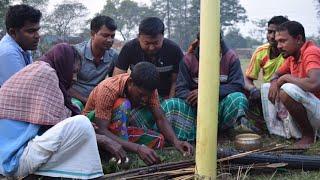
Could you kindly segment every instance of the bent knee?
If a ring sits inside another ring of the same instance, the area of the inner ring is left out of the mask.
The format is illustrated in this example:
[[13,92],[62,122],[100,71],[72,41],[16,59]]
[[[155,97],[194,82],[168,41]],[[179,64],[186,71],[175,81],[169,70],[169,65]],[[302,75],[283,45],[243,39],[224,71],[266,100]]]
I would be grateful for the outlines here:
[[92,125],[90,121],[86,116],[82,115],[76,115],[78,116],[74,116],[70,118],[70,123],[72,123],[72,126],[76,131],[84,133],[84,135],[88,136],[92,136],[93,133],[94,135],[94,130]]
[[279,92],[279,96],[280,100],[283,104],[287,104],[288,102],[292,102],[293,100],[287,92],[281,89]]

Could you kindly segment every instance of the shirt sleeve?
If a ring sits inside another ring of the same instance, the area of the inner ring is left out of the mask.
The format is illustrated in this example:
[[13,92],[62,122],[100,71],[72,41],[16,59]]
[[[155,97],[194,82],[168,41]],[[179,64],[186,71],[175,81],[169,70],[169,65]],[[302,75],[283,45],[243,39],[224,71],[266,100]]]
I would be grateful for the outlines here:
[[159,96],[158,95],[158,91],[156,90],[154,90],[150,98],[149,102],[149,106],[152,108],[160,107]]
[[2,86],[5,81],[9,79],[12,75],[19,71],[26,66],[22,55],[17,52],[10,51],[12,52],[3,53],[0,57],[0,86]]
[[174,62],[175,62],[173,66],[173,73],[178,73],[179,69],[179,65],[183,58],[183,53],[179,47],[178,46],[174,57]]
[[179,72],[177,77],[176,90],[176,97],[183,99],[186,99],[188,95],[190,92],[192,79],[187,67],[183,60],[181,61],[179,69]]
[[119,56],[118,56],[116,61],[115,63],[115,67],[120,68],[118,69],[125,70],[125,71],[129,68],[130,62],[129,62],[131,57],[129,57],[131,54],[131,50],[128,44],[125,44],[123,48],[121,50]]
[[113,106],[117,98],[117,95],[112,90],[107,87],[104,87],[100,88],[95,97],[96,104],[95,109],[95,116],[100,119],[106,120],[110,120],[111,119],[112,111]]
[[118,55],[119,56],[117,52],[114,52],[112,59],[110,63],[108,76],[111,77],[112,77],[113,71],[114,71],[115,63],[116,63],[118,59]]
[[258,51],[255,51],[251,58],[250,62],[247,68],[245,73],[246,77],[250,78],[255,80],[258,79],[260,71],[261,65],[261,57],[260,59]]
[[219,95],[219,99],[221,100],[227,96],[228,95],[235,92],[242,92],[243,90],[244,85],[244,81],[242,72],[239,59],[237,59],[231,64],[230,65],[230,69],[228,77],[228,82],[225,84],[220,84]]
[[307,73],[312,69],[320,69],[320,54],[318,53],[311,53],[313,54],[309,53],[311,54],[307,54],[305,58],[306,58],[307,61],[305,65],[306,73]]

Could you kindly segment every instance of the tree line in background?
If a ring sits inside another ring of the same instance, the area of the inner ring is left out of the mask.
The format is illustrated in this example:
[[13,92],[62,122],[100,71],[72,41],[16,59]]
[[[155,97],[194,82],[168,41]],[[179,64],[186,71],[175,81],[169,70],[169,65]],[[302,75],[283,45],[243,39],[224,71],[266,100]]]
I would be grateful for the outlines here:
[[[141,20],[148,16],[156,16],[161,18],[164,22],[166,27],[165,35],[180,45],[182,49],[186,50],[189,44],[196,36],[199,31],[200,17],[200,0],[150,0],[152,5],[140,4],[132,0],[106,0],[105,5],[99,14],[107,15],[115,19],[118,26],[118,31],[125,42],[137,36],[138,30],[138,25]],[[43,35],[48,37],[47,41],[52,41],[57,38],[63,41],[69,41],[71,36],[76,36],[88,38],[90,33],[89,26],[90,21],[87,17],[89,13],[87,8],[79,1],[73,1],[67,0],[55,5],[53,10],[48,12],[48,0],[0,0],[0,36],[5,34],[4,16],[9,5],[15,2],[28,4],[42,11],[43,17],[41,22],[42,28],[41,30]],[[250,37],[245,37],[240,33],[240,29],[234,26],[238,23],[244,23],[248,21],[246,14],[246,10],[241,5],[238,0],[221,0],[220,8],[221,18],[221,28],[224,33],[224,38],[232,48],[250,48],[259,45],[265,41],[267,21],[266,19],[255,20],[251,21],[256,27],[250,31]],[[41,52],[47,50],[49,45],[42,41],[39,48]],[[316,5],[319,18],[320,18],[320,0],[315,0]],[[320,43],[319,37],[312,37]]]

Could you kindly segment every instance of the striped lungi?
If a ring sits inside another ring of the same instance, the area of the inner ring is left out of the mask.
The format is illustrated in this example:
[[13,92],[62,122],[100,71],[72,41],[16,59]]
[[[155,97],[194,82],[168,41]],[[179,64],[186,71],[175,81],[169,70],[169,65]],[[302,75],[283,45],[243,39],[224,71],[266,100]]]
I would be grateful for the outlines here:
[[248,108],[248,101],[244,94],[239,92],[235,92],[228,95],[219,102],[219,109],[218,113],[219,125],[219,129],[221,130],[225,130],[234,127],[239,119],[240,118],[245,116],[245,113]]
[[[191,107],[190,105],[183,100],[178,98],[172,98],[161,101],[161,106],[164,111],[166,119],[169,121],[176,135],[179,140],[189,141],[194,141],[196,136],[196,126],[195,122],[196,118],[196,109]],[[145,129],[149,129],[158,130],[154,119],[153,118],[152,114],[148,108],[141,108],[139,109],[135,109],[131,111],[130,118],[130,122],[136,126]]]

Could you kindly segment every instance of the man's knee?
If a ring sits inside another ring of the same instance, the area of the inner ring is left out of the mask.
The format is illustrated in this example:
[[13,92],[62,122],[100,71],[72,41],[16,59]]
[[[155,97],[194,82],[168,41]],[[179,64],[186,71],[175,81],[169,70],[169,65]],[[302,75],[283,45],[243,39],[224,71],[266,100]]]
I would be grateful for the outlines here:
[[94,130],[92,125],[90,121],[86,116],[82,115],[76,115],[78,116],[71,117],[69,123],[69,125],[74,131],[83,133],[83,135],[88,136],[92,136],[94,134]]
[[248,100],[244,94],[240,92],[236,92],[229,94],[226,98],[230,99],[231,101],[232,99],[232,102],[240,103],[241,102],[247,104],[248,104]]
[[283,90],[281,89],[279,92],[279,97],[281,102],[283,103],[288,102],[289,99],[290,101],[290,96]]

